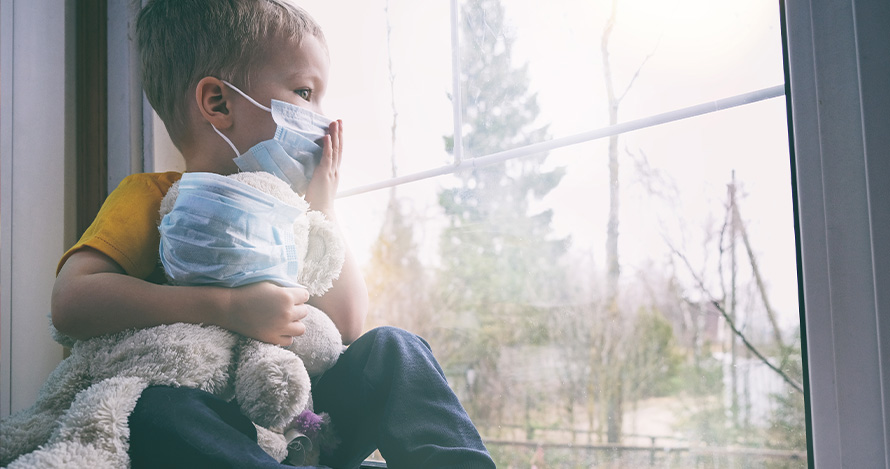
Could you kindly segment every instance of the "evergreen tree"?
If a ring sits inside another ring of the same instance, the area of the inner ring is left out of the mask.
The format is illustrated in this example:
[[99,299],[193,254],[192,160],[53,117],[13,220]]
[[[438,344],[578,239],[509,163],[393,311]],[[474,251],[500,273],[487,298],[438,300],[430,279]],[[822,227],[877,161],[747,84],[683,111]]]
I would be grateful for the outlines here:
[[[547,195],[561,181],[564,169],[545,170],[543,164],[547,155],[541,154],[474,169],[457,174],[454,186],[440,191],[439,201],[449,221],[441,235],[440,248],[442,271],[439,276],[439,306],[442,310],[437,319],[448,336],[442,343],[454,343],[459,346],[441,355],[446,368],[467,379],[464,401],[476,418],[497,419],[510,392],[518,392],[499,376],[499,357],[504,347],[548,342],[546,304],[552,301],[563,282],[558,263],[566,248],[566,239],[554,239],[551,228],[552,210],[532,214],[531,203]],[[514,38],[507,32],[504,9],[499,0],[469,0],[462,6],[462,86],[465,157],[477,157],[541,141],[547,138],[547,127],[536,123],[539,112],[536,94],[529,91],[528,65],[515,66],[512,57]],[[453,151],[453,135],[445,138],[447,150]]]

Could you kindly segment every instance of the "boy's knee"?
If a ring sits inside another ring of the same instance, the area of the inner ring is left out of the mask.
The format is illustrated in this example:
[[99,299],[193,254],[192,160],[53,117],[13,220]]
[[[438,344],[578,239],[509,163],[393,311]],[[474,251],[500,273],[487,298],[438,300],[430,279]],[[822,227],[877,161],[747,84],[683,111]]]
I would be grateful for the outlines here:
[[381,347],[387,350],[404,350],[419,349],[427,352],[431,350],[430,346],[424,339],[417,335],[406,330],[390,326],[382,326],[366,332],[366,335],[374,342],[377,347]]

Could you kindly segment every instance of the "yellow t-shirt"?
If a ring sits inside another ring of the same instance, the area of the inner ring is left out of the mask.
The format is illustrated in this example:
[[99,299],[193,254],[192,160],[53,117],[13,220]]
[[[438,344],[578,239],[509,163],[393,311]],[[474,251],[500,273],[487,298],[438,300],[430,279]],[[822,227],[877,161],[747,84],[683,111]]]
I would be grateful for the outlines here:
[[164,173],[141,173],[128,176],[120,184],[107,198],[93,222],[76,244],[66,252],[58,264],[57,273],[72,254],[86,247],[95,249],[108,256],[120,265],[128,275],[156,282],[163,281],[164,275],[159,263],[159,234],[158,227],[160,202],[173,183],[180,179],[182,174],[178,172],[166,172]]

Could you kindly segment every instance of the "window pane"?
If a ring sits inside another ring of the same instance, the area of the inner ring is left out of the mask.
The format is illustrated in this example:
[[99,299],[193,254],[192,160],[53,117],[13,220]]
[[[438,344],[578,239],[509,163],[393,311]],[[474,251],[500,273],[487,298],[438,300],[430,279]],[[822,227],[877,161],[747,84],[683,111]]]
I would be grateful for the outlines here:
[[[488,104],[477,117],[472,110],[475,96],[491,84],[489,80],[502,81],[503,99],[499,106],[522,106],[533,100],[540,108],[537,123],[548,126],[548,133],[525,137],[536,142],[546,136],[561,137],[609,125],[609,86],[620,105],[617,111],[619,123],[783,83],[778,3],[767,1],[741,2],[690,0],[668,2],[656,0],[625,0],[592,2],[561,0],[547,2],[512,0],[462,2],[464,11],[475,18],[475,22],[465,22],[460,29],[466,83],[464,97],[471,115],[464,114],[467,120],[496,121],[501,108]],[[482,143],[467,142],[467,152],[477,156],[492,150]],[[501,80],[506,66],[516,71],[508,82]],[[608,55],[603,54],[604,41]]]
[[[450,46],[450,8],[447,1],[423,2],[404,0],[376,0],[344,2],[311,0],[298,2],[322,25],[330,51],[331,66],[328,91],[323,103],[324,111],[329,117],[343,119],[350,169],[343,172],[342,188],[359,186],[391,177],[393,157],[393,120],[396,112],[395,164],[400,175],[442,166],[452,161],[442,144],[443,135],[451,132],[452,125]],[[387,26],[391,35],[387,39]]]
[[[681,121],[340,200],[338,208],[343,229],[365,271],[372,299],[368,328],[387,323],[425,336],[501,467],[806,467],[797,288],[785,102],[778,98]],[[609,74],[604,67],[601,45],[612,3],[469,0],[461,2],[462,135],[467,159],[781,84],[783,80],[778,5],[770,1],[736,2],[618,0],[616,21],[609,37]],[[325,28],[334,62],[326,107],[331,117],[348,116],[343,189],[391,177],[392,117],[396,114],[395,159],[399,175],[446,165],[452,148],[450,13],[447,2],[392,2],[357,2],[350,20],[325,2],[304,3]],[[394,52],[395,107],[391,101],[387,50]],[[617,113],[610,116],[607,80],[611,76]],[[385,42],[387,18],[392,29],[390,46]]]
[[[438,212],[436,197],[459,185],[447,177],[399,187],[393,200],[384,192],[343,200],[350,214],[372,206],[385,224],[366,256],[366,275],[371,289],[373,310],[367,327],[394,323],[429,339],[451,382],[501,465],[521,467],[538,457],[540,467],[586,467],[611,461],[618,467],[639,467],[654,459],[656,467],[695,467],[698,463],[723,467],[805,467],[804,397],[736,338],[720,309],[735,319],[736,327],[761,355],[797,384],[801,382],[793,229],[783,105],[779,100],[623,136],[630,151],[622,154],[619,254],[621,269],[616,307],[608,305],[604,250],[609,209],[607,142],[594,142],[551,152],[540,173],[563,167],[566,174],[546,197],[527,206],[528,217],[498,196],[470,190],[452,198],[472,206],[459,217]],[[732,192],[738,213],[735,223],[728,216]],[[344,230],[352,235],[364,231],[358,225]],[[747,131],[757,133],[762,139],[746,138]],[[778,330],[766,310],[768,302]]]

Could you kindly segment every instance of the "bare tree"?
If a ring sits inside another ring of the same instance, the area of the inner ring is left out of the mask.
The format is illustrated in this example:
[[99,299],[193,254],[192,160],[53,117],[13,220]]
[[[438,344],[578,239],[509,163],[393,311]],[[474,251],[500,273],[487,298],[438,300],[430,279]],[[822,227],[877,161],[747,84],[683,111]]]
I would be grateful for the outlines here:
[[[369,319],[380,324],[394,324],[423,336],[428,330],[428,321],[422,321],[425,314],[429,314],[431,303],[426,271],[420,262],[414,237],[413,223],[406,214],[402,202],[397,195],[396,187],[392,187],[378,237],[372,247],[371,258],[366,274],[371,301]],[[391,38],[390,6],[387,0],[385,7],[388,61],[388,76],[390,85],[392,118],[390,163],[392,177],[398,176],[397,142],[398,114],[396,99],[396,76],[394,67]]]
[[[697,273],[686,255],[672,244],[670,240],[665,237],[665,242],[674,256],[681,260],[699,289],[708,301],[721,315],[726,321],[734,337],[738,339],[746,348],[749,352],[760,360],[769,368],[775,372],[789,385],[794,389],[802,393],[803,386],[774,364],[759,350],[755,346],[742,330],[737,326],[737,318],[726,308],[726,294],[722,295],[723,299],[714,295],[706,285],[701,274]],[[729,207],[729,217],[736,221],[732,223],[725,223],[724,226],[728,225],[744,232],[743,225],[734,196],[731,200],[734,205]],[[766,293],[763,289],[762,278],[758,283],[761,297],[766,299]],[[756,265],[756,259],[751,249],[749,256],[753,260],[752,265]],[[770,320],[774,328],[778,327],[773,316]],[[765,304],[770,304],[767,298]],[[777,328],[775,334],[779,334]]]
[[[609,137],[608,155],[609,167],[609,210],[607,226],[606,255],[606,310],[608,318],[602,331],[603,336],[600,345],[591,349],[591,362],[600,372],[600,379],[597,384],[604,396],[605,406],[605,419],[607,423],[607,440],[611,443],[619,443],[621,438],[623,413],[624,383],[626,378],[622,364],[626,358],[621,344],[626,343],[623,336],[629,323],[621,318],[619,307],[619,281],[621,272],[618,247],[620,200],[620,191],[618,134]],[[600,45],[605,86],[607,97],[609,125],[617,125],[620,104],[632,87],[652,53],[644,59],[622,92],[617,92],[613,74],[609,44],[617,22],[618,0],[612,0],[610,15],[604,27]],[[591,396],[591,424],[594,411],[593,398]]]
[[[393,65],[392,42],[391,38],[392,28],[390,17],[390,5],[389,0],[387,0],[384,9],[386,21],[387,54],[388,66],[388,77],[390,85],[391,97],[392,122],[391,129],[391,174],[393,178],[397,177],[398,172],[398,168],[396,156],[398,113],[396,105],[395,88],[395,74]],[[393,186],[391,193],[391,197],[395,198],[395,186]]]
[[[793,348],[785,344],[744,219],[741,215],[737,184],[734,176],[728,187],[722,223],[713,231],[714,220],[708,221],[704,234],[704,259],[693,263],[687,254],[689,250],[673,242],[665,232],[663,237],[673,259],[679,262],[680,268],[691,277],[694,287],[705,299],[684,301],[680,306],[685,311],[682,323],[691,326],[694,364],[696,370],[706,373],[701,360],[706,353],[699,345],[702,339],[701,326],[706,314],[720,314],[729,333],[726,352],[732,357],[746,352],[779,376],[790,388],[800,392],[802,387],[794,371]],[[669,177],[650,166],[645,152],[641,151],[633,155],[636,163],[636,173],[644,190],[651,196],[661,199],[668,208],[678,205],[677,192]],[[762,342],[756,342],[743,324],[744,316],[750,315],[755,307],[753,297],[746,300],[742,293],[746,284],[761,301],[772,333],[772,341],[781,354],[780,363],[766,352]],[[733,413],[733,429],[748,428],[747,421],[736,420],[749,415],[741,405],[740,393],[746,393],[750,390],[735,373],[735,358],[730,365],[728,389]],[[798,404],[797,399],[783,394],[777,401],[786,411]],[[747,282],[740,273],[746,262],[750,268],[751,282]],[[746,257],[742,258],[734,254],[744,245]],[[712,252],[716,252],[716,272],[713,263]],[[733,350],[732,343],[739,344],[738,350]],[[714,285],[719,285],[720,291],[714,291]],[[716,244],[717,250],[708,248]],[[706,286],[706,278],[712,282]]]

